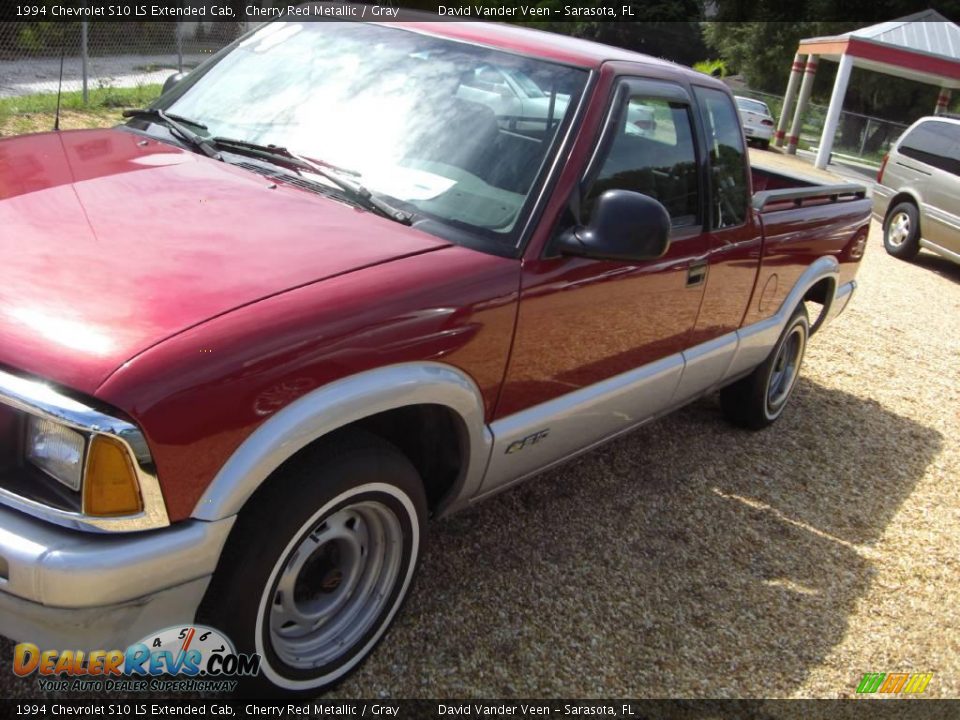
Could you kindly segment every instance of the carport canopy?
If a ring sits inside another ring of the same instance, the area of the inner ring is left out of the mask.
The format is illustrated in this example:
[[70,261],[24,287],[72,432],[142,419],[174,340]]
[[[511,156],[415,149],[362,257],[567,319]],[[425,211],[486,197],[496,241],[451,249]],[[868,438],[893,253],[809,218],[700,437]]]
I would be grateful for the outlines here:
[[[804,39],[800,42],[784,104],[784,110],[778,130],[778,144],[782,144],[786,120],[800,74],[805,74],[789,139],[788,152],[795,149],[801,123],[807,105],[818,58],[836,61],[839,65],[815,163],[818,168],[825,168],[828,162],[852,68],[856,67],[937,86],[942,88],[935,112],[944,112],[949,102],[951,90],[960,88],[960,28],[937,11],[930,9],[895,20],[878,24],[836,36]],[[807,58],[805,68],[801,59],[804,54]]]

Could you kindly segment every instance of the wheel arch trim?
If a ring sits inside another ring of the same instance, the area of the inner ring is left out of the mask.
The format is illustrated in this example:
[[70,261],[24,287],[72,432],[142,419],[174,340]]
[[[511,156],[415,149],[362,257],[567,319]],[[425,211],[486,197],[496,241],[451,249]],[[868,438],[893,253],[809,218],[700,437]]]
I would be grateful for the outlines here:
[[821,316],[827,319],[839,288],[839,262],[833,255],[826,255],[817,259],[801,274],[786,297],[772,316],[737,330],[739,342],[736,353],[726,376],[733,377],[742,374],[761,364],[774,346],[782,333],[794,311],[814,285],[825,280],[832,281],[831,291],[825,294],[825,301]]
[[885,230],[895,208],[901,203],[908,202],[912,204],[917,208],[918,214],[922,212],[924,204],[919,193],[913,187],[901,187],[900,189],[892,193],[889,198],[886,210],[881,222],[881,227]]
[[492,436],[485,422],[483,397],[475,382],[464,372],[452,366],[434,362],[418,362],[386,366],[345,377],[309,392],[267,419],[243,442],[218,472],[195,506],[191,516],[196,519],[214,521],[237,514],[252,495],[282,463],[319,438],[355,422],[379,413],[404,407],[427,404],[445,406],[459,419],[463,455],[460,471],[453,487],[441,503],[441,510],[458,505],[477,491],[484,473],[492,445]]

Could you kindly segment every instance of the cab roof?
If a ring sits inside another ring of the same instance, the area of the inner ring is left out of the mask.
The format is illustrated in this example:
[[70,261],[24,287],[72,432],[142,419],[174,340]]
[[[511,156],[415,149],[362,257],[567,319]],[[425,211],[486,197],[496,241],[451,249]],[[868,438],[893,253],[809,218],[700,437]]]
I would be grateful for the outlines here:
[[[430,22],[417,21],[413,22],[392,22],[387,25],[480,45],[537,58],[594,70],[607,61],[622,61],[674,69],[682,74],[695,72],[683,66],[647,55],[570,36],[502,23],[436,21]],[[696,73],[699,78],[705,78],[702,74]]]

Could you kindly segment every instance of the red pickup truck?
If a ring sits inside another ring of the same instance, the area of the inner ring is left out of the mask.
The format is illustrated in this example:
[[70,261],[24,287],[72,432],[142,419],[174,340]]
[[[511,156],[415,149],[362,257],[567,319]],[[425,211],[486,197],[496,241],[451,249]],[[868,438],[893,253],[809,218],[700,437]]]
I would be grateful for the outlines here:
[[[848,305],[866,239],[870,205],[859,185],[821,186],[750,168],[734,99],[722,83],[685,68],[636,53],[506,25],[435,23],[383,25],[277,22],[257,29],[203,64],[118,128],[31,135],[0,141],[0,634],[48,647],[119,648],[166,627],[203,623],[261,659],[261,680],[285,691],[315,692],[340,680],[373,650],[407,595],[424,546],[426,520],[450,514],[708,393],[719,391],[723,410],[738,425],[760,429],[779,418],[794,388],[808,338]],[[509,96],[520,91],[539,98],[523,106]]]

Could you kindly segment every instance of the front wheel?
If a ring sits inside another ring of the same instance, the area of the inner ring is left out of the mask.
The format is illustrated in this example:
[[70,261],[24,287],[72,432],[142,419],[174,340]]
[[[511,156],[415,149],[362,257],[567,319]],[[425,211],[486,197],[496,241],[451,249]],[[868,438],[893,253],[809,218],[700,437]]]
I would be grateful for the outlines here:
[[406,457],[390,444],[367,434],[341,436],[336,443],[324,442],[296,460],[249,502],[239,517],[200,610],[200,619],[227,634],[242,652],[259,654],[261,677],[246,681],[241,692],[301,694],[315,694],[338,683],[367,657],[385,633],[407,595],[419,561],[426,514],[426,503],[421,478]]
[[757,430],[767,427],[777,420],[783,412],[795,387],[802,363],[809,334],[809,319],[805,307],[801,304],[794,312],[775,346],[766,360],[749,375],[722,389],[720,397],[722,410],[727,419],[739,426]]

